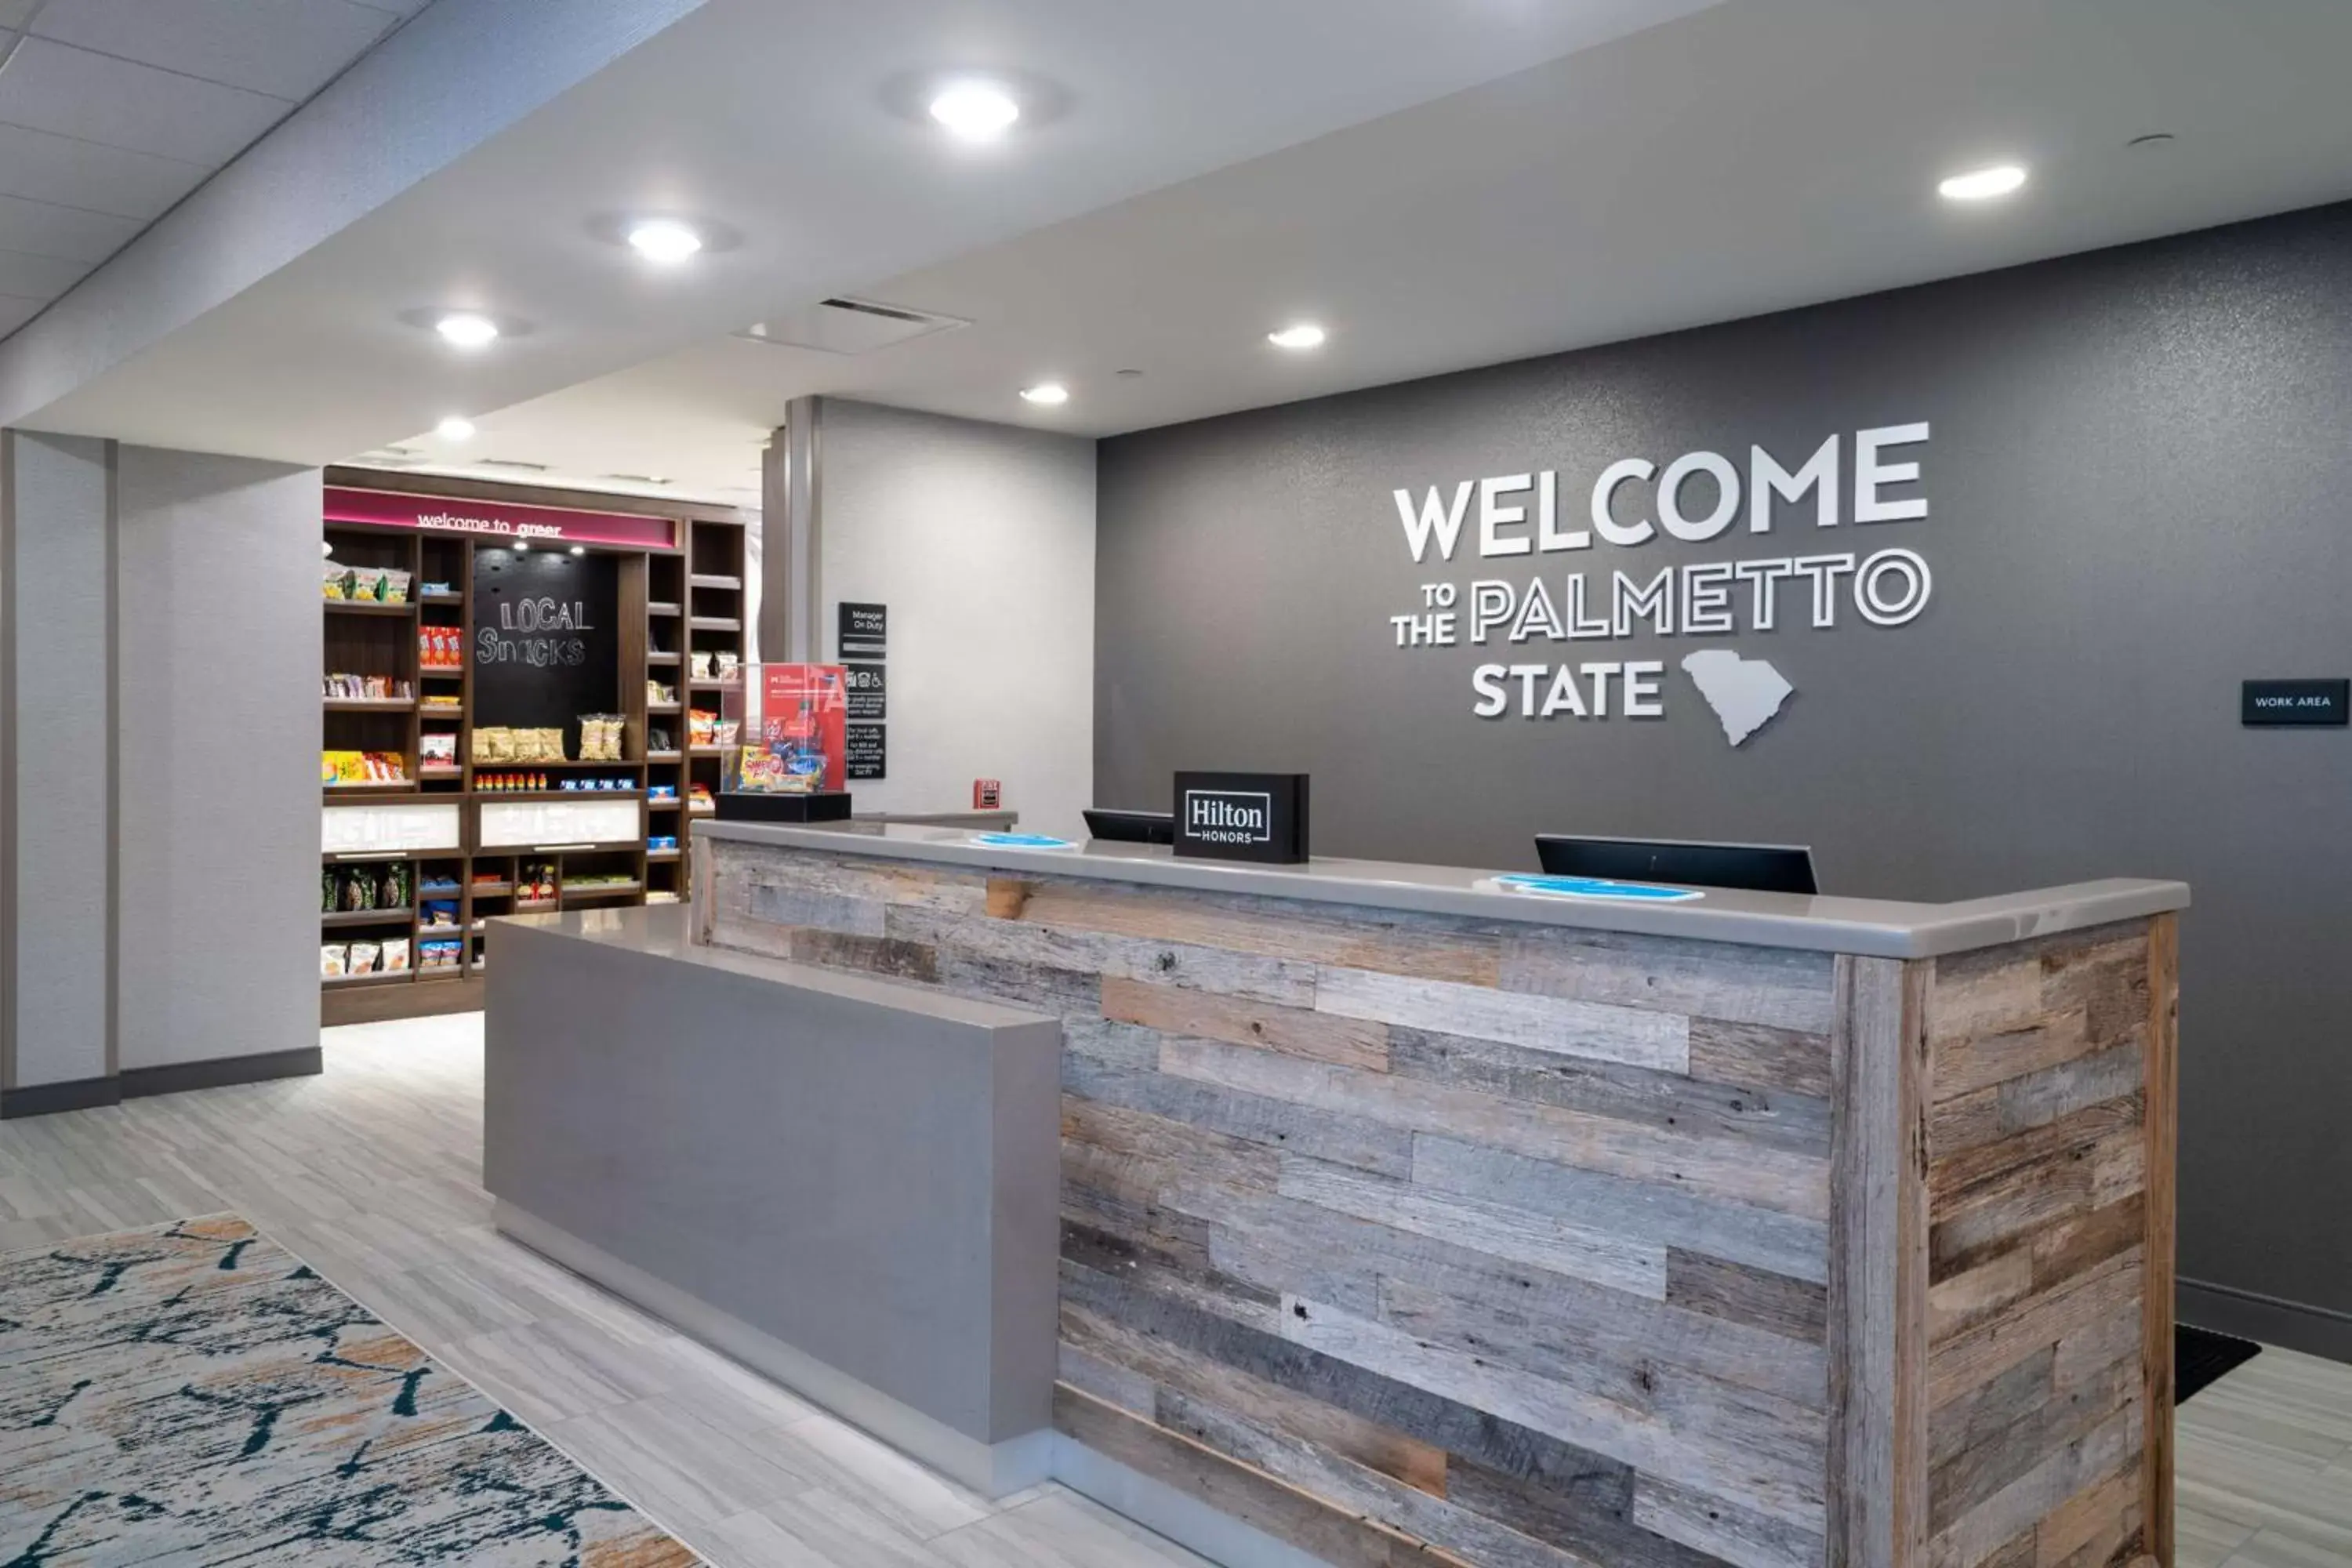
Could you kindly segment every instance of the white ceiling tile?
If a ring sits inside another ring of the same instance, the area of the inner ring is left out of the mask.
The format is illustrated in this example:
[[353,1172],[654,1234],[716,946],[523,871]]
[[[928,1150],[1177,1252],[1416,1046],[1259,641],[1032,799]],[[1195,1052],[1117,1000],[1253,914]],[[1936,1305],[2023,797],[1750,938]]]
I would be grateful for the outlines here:
[[40,3],[40,0],[0,0],[0,29],[13,30],[21,28]]
[[398,19],[387,13],[341,0],[50,0],[32,24],[33,36],[294,101],[304,100],[368,47]]
[[46,306],[47,300],[0,296],[0,337],[12,332],[23,325]]
[[0,78],[0,121],[108,144],[218,166],[232,158],[289,111],[291,105],[280,99],[180,75],[32,37],[26,39]]
[[145,221],[0,194],[0,249],[89,263],[102,261],[145,227]]
[[158,216],[212,173],[210,166],[109,146],[0,122],[0,193],[148,221]]
[[91,264],[0,248],[0,296],[50,299],[63,292],[89,270]]

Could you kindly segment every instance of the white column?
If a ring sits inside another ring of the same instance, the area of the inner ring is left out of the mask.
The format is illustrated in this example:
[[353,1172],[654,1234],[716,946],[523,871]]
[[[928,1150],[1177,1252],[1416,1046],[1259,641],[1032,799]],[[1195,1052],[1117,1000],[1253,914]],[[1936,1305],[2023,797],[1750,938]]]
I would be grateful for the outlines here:
[[6,621],[0,648],[5,763],[0,769],[0,1115],[111,1100],[116,1053],[114,1008],[115,745],[114,445],[101,439],[5,431],[0,438],[0,612]]

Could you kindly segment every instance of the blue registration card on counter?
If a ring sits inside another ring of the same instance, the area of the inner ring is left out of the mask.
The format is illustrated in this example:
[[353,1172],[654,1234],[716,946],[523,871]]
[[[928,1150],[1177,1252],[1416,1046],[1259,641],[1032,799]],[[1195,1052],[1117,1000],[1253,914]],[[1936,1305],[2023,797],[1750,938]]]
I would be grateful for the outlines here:
[[1623,901],[1675,902],[1696,900],[1706,896],[1700,890],[1667,886],[1568,876],[1511,874],[1495,878],[1496,885],[1507,891],[1534,896],[1585,900],[1607,900]]
[[1078,847],[1075,842],[1049,836],[1015,833],[991,832],[971,835],[971,843],[982,847],[1051,850],[1075,849]]

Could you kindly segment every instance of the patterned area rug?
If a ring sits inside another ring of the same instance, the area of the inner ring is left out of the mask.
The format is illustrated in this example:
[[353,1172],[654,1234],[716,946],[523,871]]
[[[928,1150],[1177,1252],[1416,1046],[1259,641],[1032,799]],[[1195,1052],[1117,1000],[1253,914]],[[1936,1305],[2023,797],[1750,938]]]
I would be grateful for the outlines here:
[[236,1216],[215,1216],[0,1256],[0,1568],[93,1568],[133,1564],[383,1564],[575,1565],[579,1568],[685,1568],[700,1561],[489,1400]]

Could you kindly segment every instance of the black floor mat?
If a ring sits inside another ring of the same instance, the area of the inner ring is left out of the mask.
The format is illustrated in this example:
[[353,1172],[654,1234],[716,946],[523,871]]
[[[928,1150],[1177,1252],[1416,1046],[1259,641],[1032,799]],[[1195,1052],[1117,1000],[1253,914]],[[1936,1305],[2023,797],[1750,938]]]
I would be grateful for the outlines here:
[[2185,1402],[2230,1372],[2261,1353],[2257,1343],[2183,1324],[2175,1324],[2175,1363],[2176,1404]]

